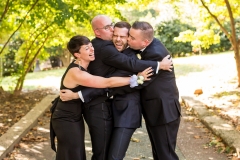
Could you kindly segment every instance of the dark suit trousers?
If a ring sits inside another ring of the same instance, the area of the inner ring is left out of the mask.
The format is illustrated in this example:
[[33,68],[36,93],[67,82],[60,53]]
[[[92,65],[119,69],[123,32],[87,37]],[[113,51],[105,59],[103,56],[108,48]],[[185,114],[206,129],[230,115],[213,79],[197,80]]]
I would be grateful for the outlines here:
[[92,143],[92,150],[93,154],[92,156],[92,160],[107,160],[108,151],[109,147],[110,140],[112,132],[113,124],[112,120],[111,107],[111,102],[104,102],[93,106],[85,107],[83,112],[84,118],[89,127],[89,131]]
[[108,160],[123,160],[124,157],[129,145],[131,137],[136,129],[137,128],[121,128],[117,127],[113,129],[113,132],[110,146]]
[[146,122],[146,126],[151,143],[152,147],[153,156],[154,160],[180,160],[175,152],[177,136],[178,131],[180,122],[180,118],[178,118],[178,119],[166,124],[161,125],[157,126],[149,126]]

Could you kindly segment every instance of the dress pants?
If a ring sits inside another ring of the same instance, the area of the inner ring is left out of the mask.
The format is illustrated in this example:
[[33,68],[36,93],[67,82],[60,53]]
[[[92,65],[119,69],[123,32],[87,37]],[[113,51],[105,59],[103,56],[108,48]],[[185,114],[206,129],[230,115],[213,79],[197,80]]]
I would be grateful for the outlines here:
[[137,128],[117,128],[117,127],[113,129],[113,132],[110,146],[109,151],[109,153],[108,160],[123,160],[124,157],[129,145],[131,137],[136,129]]
[[84,108],[83,116],[88,126],[92,144],[92,150],[93,154],[92,156],[92,160],[107,160],[107,158],[109,146],[113,126],[111,108],[111,101],[107,102],[105,102],[95,105],[87,107]]
[[180,118],[178,118],[178,119],[166,124],[161,125],[157,126],[149,126],[146,122],[146,126],[151,143],[152,147],[153,156],[154,160],[180,160],[175,152],[177,136],[178,131],[180,122]]

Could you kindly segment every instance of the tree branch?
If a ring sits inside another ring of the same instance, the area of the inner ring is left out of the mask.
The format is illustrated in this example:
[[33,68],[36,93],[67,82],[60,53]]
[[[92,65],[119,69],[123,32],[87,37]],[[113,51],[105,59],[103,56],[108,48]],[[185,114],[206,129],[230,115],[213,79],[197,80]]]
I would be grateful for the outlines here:
[[231,27],[232,35],[232,39],[234,50],[238,50],[238,44],[236,34],[235,24],[233,15],[230,4],[228,0],[225,0],[226,6],[229,14]]
[[218,19],[210,10],[205,3],[204,0],[201,0],[201,2],[204,8],[206,8],[206,9],[211,16],[213,17],[220,27],[223,32],[224,32],[227,37],[229,37],[229,40],[232,41],[232,40],[231,36],[228,32],[223,26]]
[[9,8],[9,0],[7,0],[4,10],[1,16],[0,21],[0,23],[6,14]]
[[27,74],[30,70],[31,67],[33,66],[34,62],[39,54],[41,50],[45,44],[48,39],[49,39],[49,35],[47,35],[45,39],[42,43],[42,44],[38,49],[36,53],[32,59],[28,62],[28,67],[24,71],[17,81],[17,83],[14,90],[14,95],[16,95],[21,91],[23,86],[23,82]]
[[37,39],[42,33],[43,32],[49,28],[52,23],[50,24],[45,26],[41,32],[38,32],[40,33],[36,35],[36,36],[29,46],[31,46],[27,49],[25,57],[23,61],[23,63],[24,65],[29,57],[29,53],[30,49],[34,46],[33,44],[35,43]]
[[25,20],[28,15],[38,2],[40,0],[36,0],[36,1],[29,10],[26,14],[24,18],[23,19],[23,20],[18,27],[11,35],[8,39],[6,43],[4,45],[0,52],[0,56],[1,54],[9,42],[10,40],[14,35],[21,27],[23,24]]

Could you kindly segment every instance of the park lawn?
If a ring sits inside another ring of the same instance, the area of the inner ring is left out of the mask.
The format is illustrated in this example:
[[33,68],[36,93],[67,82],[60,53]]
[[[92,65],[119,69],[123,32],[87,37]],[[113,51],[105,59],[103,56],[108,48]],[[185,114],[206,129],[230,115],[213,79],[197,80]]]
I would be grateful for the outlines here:
[[[49,70],[37,72],[34,72],[28,73],[26,77],[24,82],[23,89],[25,91],[30,90],[34,90],[44,88],[54,88],[52,89],[59,88],[60,86],[60,81],[63,74],[66,69],[65,67],[61,67],[63,68]],[[16,83],[16,77],[12,76],[8,76],[10,77],[5,77],[1,80],[1,84],[4,90],[12,90],[14,87]]]
[[228,51],[230,52],[225,52],[213,54],[209,54],[192,56],[187,57],[173,58],[173,61],[175,70],[175,74],[177,78],[183,76],[194,73],[198,73],[206,71],[210,71],[212,70],[226,68],[223,70],[232,70],[233,64],[235,67],[234,54],[232,51]]
[[[210,54],[198,56],[191,56],[187,57],[173,58],[175,73],[177,79],[183,77],[189,76],[190,75],[194,75],[199,76],[203,72],[207,72],[211,70],[216,70],[216,74],[220,74],[219,73],[218,71],[223,72],[221,71],[228,72],[230,71],[235,72],[233,69],[235,65],[233,58],[234,57],[233,52],[225,52],[221,53],[215,54]],[[61,77],[66,69],[64,66],[63,68],[37,72],[28,73],[24,82],[23,90],[33,90],[43,88],[48,88],[59,89]],[[5,90],[9,90],[13,89],[15,84],[16,84],[16,78],[12,77],[5,77],[1,80],[1,84]],[[215,73],[214,71],[213,74]]]

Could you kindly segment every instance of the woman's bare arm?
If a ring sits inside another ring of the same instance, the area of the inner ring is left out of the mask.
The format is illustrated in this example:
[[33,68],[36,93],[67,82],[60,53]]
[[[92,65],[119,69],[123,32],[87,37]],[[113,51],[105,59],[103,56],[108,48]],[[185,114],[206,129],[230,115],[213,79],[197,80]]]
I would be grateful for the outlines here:
[[73,88],[77,86],[78,85],[87,86],[85,87],[102,88],[109,88],[123,86],[128,85],[130,82],[130,77],[118,77],[104,78],[99,76],[95,76],[90,74],[87,72],[79,70],[79,68],[71,68],[66,75],[63,82],[65,86],[69,88]]

